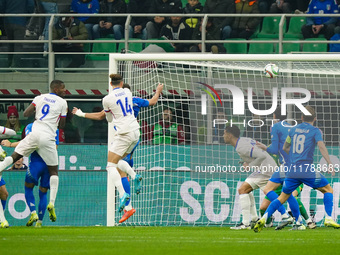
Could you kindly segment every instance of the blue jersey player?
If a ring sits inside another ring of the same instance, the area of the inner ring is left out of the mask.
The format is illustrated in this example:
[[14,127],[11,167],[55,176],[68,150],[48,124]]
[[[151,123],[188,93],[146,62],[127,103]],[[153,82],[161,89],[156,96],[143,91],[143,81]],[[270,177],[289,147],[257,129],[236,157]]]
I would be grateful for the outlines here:
[[[156,104],[163,89],[163,84],[159,84],[156,89],[154,96],[150,99],[144,99],[137,97],[132,98],[133,106],[134,115],[137,119],[137,117],[141,108],[155,105]],[[104,110],[100,112],[94,113],[85,113],[81,111],[81,109],[74,107],[72,113],[80,117],[86,118],[94,120],[101,120],[105,119],[105,114]],[[125,206],[124,213],[122,217],[119,221],[120,224],[125,221],[137,211],[131,206],[131,201],[128,201]],[[122,178],[122,182],[125,192],[130,195],[131,191],[130,190],[130,184],[126,172],[128,171],[121,171],[118,169]],[[135,150],[139,143],[139,141],[133,149],[131,153],[126,156],[123,160],[127,162],[131,168],[133,165],[133,160],[132,156]],[[122,88],[126,88],[130,89],[129,85],[125,83]],[[136,190],[137,195],[140,191]]]
[[[318,128],[313,126],[316,119],[315,109],[310,106],[305,106],[310,115],[302,115],[302,123],[296,126],[291,129],[283,147],[283,148],[289,155],[290,162],[282,190],[282,192],[279,197],[272,202],[261,219],[256,224],[254,228],[255,233],[261,231],[268,217],[269,217],[289,198],[291,194],[297,187],[303,183],[313,188],[318,190],[324,194],[324,203],[326,214],[324,224],[329,227],[340,228],[340,225],[333,220],[331,216],[333,208],[333,190],[324,176],[317,170],[318,168],[313,165],[314,151],[316,145],[318,146],[321,153],[328,165],[328,170],[331,172],[333,168],[327,149],[323,141],[321,132]],[[299,216],[294,229],[301,230],[304,228],[300,221],[301,217]]]
[[[29,167],[26,172],[25,183],[25,196],[26,202],[30,209],[31,213],[30,218],[26,224],[26,226],[32,226],[35,221],[36,223],[35,227],[41,227],[43,219],[47,206],[47,192],[49,188],[50,174],[47,165],[35,150],[30,156]],[[35,199],[33,192],[33,187],[39,185],[39,198],[38,213],[36,212]],[[29,135],[32,130],[33,123],[26,125],[25,132],[25,136]],[[59,131],[57,131],[56,136],[56,145],[60,144],[59,143]],[[10,147],[16,147],[20,142],[12,143],[11,142]]]

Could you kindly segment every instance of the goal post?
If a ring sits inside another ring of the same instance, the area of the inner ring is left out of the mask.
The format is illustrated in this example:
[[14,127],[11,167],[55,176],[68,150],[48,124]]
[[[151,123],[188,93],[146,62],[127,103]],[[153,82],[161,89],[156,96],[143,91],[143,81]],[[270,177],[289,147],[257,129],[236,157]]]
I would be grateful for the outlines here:
[[[110,54],[109,73],[118,73],[122,75],[125,83],[130,84],[133,95],[148,99],[152,98],[158,84],[163,82],[164,86],[162,95],[156,105],[142,109],[138,117],[141,128],[141,141],[134,154],[134,169],[143,176],[143,189],[141,195],[131,194],[131,204],[137,211],[124,225],[154,225],[158,226],[173,225],[217,225],[222,226],[234,224],[240,221],[240,209],[237,190],[248,174],[240,172],[240,159],[233,147],[223,142],[223,131],[226,125],[232,123],[240,128],[242,136],[247,136],[268,145],[270,141],[270,129],[272,122],[272,113],[279,104],[287,111],[286,116],[292,124],[300,122],[302,109],[307,104],[313,106],[317,113],[317,125],[323,133],[323,137],[333,163],[339,166],[340,124],[340,86],[340,63],[339,55],[333,54],[239,54]],[[306,186],[300,196],[308,212],[315,215],[316,223],[321,223],[324,210],[319,195]],[[107,203],[107,226],[113,226],[121,216],[116,213],[114,186],[108,175]],[[339,173],[334,176],[326,175],[334,190],[334,206],[333,215],[336,219],[340,213],[339,203],[340,185]],[[275,78],[268,78],[263,74],[264,68],[267,63],[275,63],[279,68],[279,75]],[[314,163],[321,166],[325,161],[317,149],[314,156]],[[258,210],[264,195],[258,190],[254,192]],[[108,147],[111,143],[113,126],[109,125],[109,136]],[[276,220],[280,219],[279,215],[275,214]]]

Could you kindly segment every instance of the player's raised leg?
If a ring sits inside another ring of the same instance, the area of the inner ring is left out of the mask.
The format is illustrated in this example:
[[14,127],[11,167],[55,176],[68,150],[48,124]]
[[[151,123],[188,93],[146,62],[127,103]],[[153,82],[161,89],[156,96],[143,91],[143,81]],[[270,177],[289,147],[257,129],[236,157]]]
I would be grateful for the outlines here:
[[[340,224],[339,224],[334,221],[332,217],[333,205],[333,191],[332,187],[328,184],[326,186],[319,188],[316,189],[320,191],[324,194],[324,199],[325,214],[325,218],[324,225],[327,227],[340,228]],[[326,180],[324,177],[322,179]]]
[[[135,186],[135,190],[136,194],[139,194],[141,190],[142,185],[141,187],[142,176],[136,173],[130,165],[124,160],[119,160],[118,164],[118,168],[122,171],[128,174],[134,182]],[[123,156],[124,158],[127,154]]]

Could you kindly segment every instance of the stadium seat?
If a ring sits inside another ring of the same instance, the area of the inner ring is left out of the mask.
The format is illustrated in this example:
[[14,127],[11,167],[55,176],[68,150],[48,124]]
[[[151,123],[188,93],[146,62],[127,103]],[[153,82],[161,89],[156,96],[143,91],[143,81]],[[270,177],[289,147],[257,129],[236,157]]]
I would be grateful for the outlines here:
[[246,42],[248,41],[246,39],[238,38],[233,38],[235,39],[230,39],[236,41],[241,41],[238,43],[224,43],[224,46],[227,52],[227,54],[245,54],[247,53],[247,49],[248,47]]
[[[250,44],[248,54],[273,54],[274,52],[274,43],[250,43]],[[266,40],[272,40],[268,38],[255,38],[251,40],[250,41]]]
[[[138,53],[142,51],[143,49],[143,43],[139,42],[138,41],[142,40],[138,38],[132,38],[128,40],[130,40],[137,41],[135,42],[130,42],[129,45],[129,51]],[[120,42],[118,48],[118,52],[121,52],[124,48],[125,50],[125,45],[124,41],[122,42]]]
[[284,33],[284,37],[287,38],[292,38],[303,39],[303,37],[301,31],[301,27],[306,24],[306,18],[304,17],[291,17],[290,21],[289,22],[289,27],[287,33]]
[[[108,42],[104,43],[95,43],[93,44],[92,53],[98,53],[102,52],[111,53],[115,53],[116,51],[116,43]],[[86,59],[89,60],[104,61],[108,61],[109,59],[109,58],[108,54],[90,54],[92,55],[88,55]],[[113,40],[111,39],[105,38],[102,38],[98,39],[95,40]]]
[[[279,29],[280,17],[264,17],[262,24],[262,28],[260,32],[257,36],[259,38],[278,38],[279,34]],[[283,32],[285,33],[286,29],[286,23],[285,21],[283,28]]]
[[[297,43],[287,43],[283,42],[283,49],[282,53],[284,54],[292,52],[300,52],[300,46],[299,39],[293,38],[283,38],[284,41],[288,41],[286,40],[293,41],[297,41]],[[277,44],[276,47],[276,53],[279,53],[279,44]]]
[[[305,52],[327,52],[328,45],[323,43],[322,44],[314,43],[305,43],[304,42],[302,51]],[[323,38],[309,38],[304,41],[317,41],[315,40],[322,41],[327,41],[327,39]]]

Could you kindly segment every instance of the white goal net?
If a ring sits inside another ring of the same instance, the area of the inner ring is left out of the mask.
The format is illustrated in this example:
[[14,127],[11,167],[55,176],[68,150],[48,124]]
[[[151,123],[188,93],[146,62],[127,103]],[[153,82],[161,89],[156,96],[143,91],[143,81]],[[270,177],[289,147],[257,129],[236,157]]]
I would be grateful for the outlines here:
[[[130,84],[133,95],[150,100],[159,82],[164,84],[163,93],[156,106],[141,109],[138,119],[141,125],[141,142],[134,154],[134,168],[144,177],[142,194],[132,194],[131,201],[137,212],[124,224],[136,225],[232,225],[240,222],[240,209],[237,189],[248,175],[239,172],[240,159],[233,147],[224,143],[223,138],[224,127],[232,121],[241,128],[241,136],[247,136],[268,145],[270,144],[270,130],[272,114],[259,116],[251,111],[251,106],[258,110],[270,110],[275,98],[281,106],[284,95],[288,99],[300,100],[314,107],[317,113],[316,125],[322,130],[325,143],[334,164],[339,164],[340,86],[340,63],[335,55],[248,55],[174,54],[110,54],[110,73],[120,73],[126,83]],[[300,196],[308,213],[313,214],[317,223],[321,223],[324,213],[321,194],[305,186]],[[339,202],[340,182],[338,173],[333,177],[327,173],[326,176],[334,188],[334,213],[335,220],[340,213]],[[301,115],[300,109],[292,104],[287,104],[287,119],[300,123]],[[262,74],[267,63],[275,63],[280,69],[278,77],[271,79]],[[108,225],[118,221],[121,216],[113,213],[113,207],[108,206]],[[264,195],[258,189],[254,193],[258,209]],[[313,159],[315,164],[324,163],[320,153],[317,149]],[[112,203],[114,194],[109,191],[108,202]],[[305,91],[309,92],[311,98],[307,100]],[[277,221],[279,216],[275,214]]]

